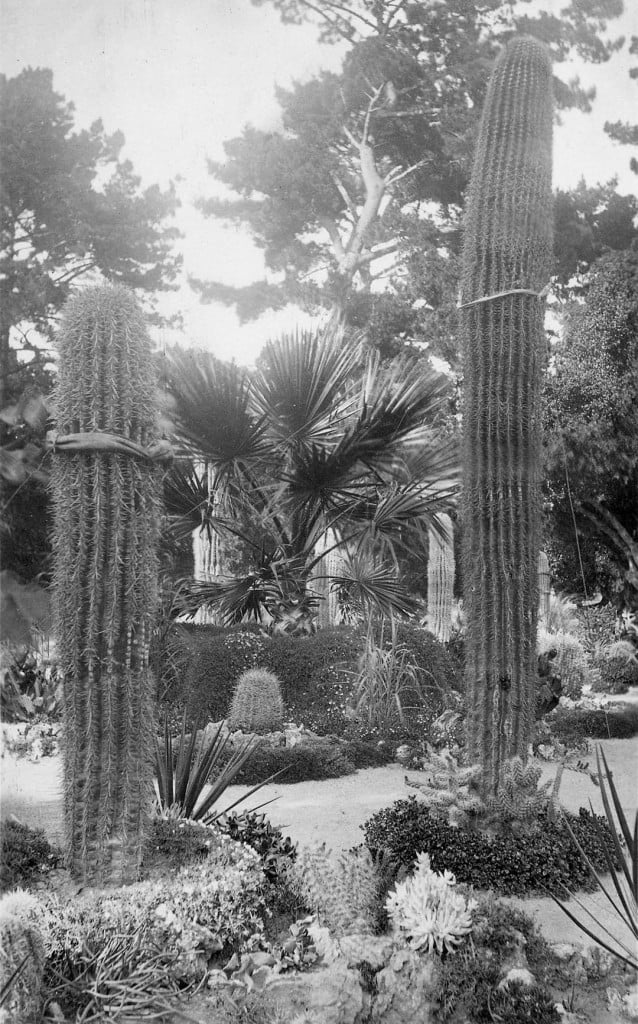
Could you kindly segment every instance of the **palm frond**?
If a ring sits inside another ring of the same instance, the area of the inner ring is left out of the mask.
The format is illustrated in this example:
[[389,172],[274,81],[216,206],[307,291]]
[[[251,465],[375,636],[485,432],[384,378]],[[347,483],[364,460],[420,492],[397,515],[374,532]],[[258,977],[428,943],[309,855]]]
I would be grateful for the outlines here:
[[342,330],[325,329],[318,331],[297,331],[268,344],[262,356],[262,368],[253,379],[252,396],[256,412],[262,417],[278,440],[288,448],[331,442],[348,411],[344,402],[346,382],[356,363],[356,352],[344,343]]
[[233,363],[225,363],[207,352],[196,352],[174,348],[169,354],[167,365],[167,385],[174,401],[172,416],[177,435],[184,441],[188,449],[200,454],[214,465],[219,473],[231,473],[236,467],[254,463],[268,455],[273,446],[266,436],[263,421],[251,406],[249,376],[246,370]]
[[340,590],[345,602],[360,610],[367,619],[376,614],[388,619],[397,616],[409,616],[418,609],[418,601],[407,593],[394,568],[386,563],[380,563],[365,551],[357,553],[349,553],[345,555],[342,573],[333,577],[331,586]]

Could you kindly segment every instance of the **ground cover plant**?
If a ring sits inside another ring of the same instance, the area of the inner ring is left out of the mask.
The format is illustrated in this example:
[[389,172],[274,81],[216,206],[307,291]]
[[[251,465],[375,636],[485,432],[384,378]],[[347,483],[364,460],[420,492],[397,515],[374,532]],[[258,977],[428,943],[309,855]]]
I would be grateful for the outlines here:
[[[419,852],[428,852],[435,870],[451,870],[460,881],[480,889],[492,889],[502,895],[561,894],[566,886],[575,889],[593,887],[591,874],[574,845],[567,829],[559,822],[550,821],[546,813],[539,816],[536,828],[526,834],[491,835],[461,827],[453,827],[434,815],[425,803],[412,796],[376,813],[363,826],[366,844],[373,852],[385,848],[402,866],[411,867]],[[616,856],[612,835],[603,817],[594,822],[590,812],[582,808],[579,815],[567,817],[571,828],[598,871],[605,871],[607,863],[601,837],[612,857]]]

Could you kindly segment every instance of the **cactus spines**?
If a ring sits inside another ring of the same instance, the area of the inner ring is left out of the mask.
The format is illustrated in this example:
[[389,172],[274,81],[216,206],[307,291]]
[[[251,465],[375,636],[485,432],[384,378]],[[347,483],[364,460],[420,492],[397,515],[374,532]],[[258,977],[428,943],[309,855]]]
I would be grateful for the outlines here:
[[149,666],[149,646],[157,601],[157,554],[161,470],[142,454],[157,441],[155,371],[150,339],[133,295],[121,286],[93,286],[67,303],[59,336],[59,374],[57,390],[58,434],[86,435],[108,444],[108,436],[131,441],[138,454],[84,447],[80,436],[77,449],[61,450],[53,459],[52,480],[54,515],[55,596],[59,658],[64,682],[63,705],[65,832],[67,859],[74,876],[93,884],[121,884],[134,880],[141,864],[143,832],[152,799],[152,742],[154,723],[154,687]]
[[497,793],[501,762],[516,755],[526,758],[533,727],[536,678],[537,565],[539,542],[540,381],[546,347],[541,293],[549,278],[552,250],[551,140],[552,125],[552,68],[545,46],[532,38],[513,39],[497,60],[488,87],[478,140],[466,211],[461,300],[464,367],[463,452],[463,521],[464,605],[467,613],[466,676],[468,699],[468,759],[483,766],[483,796]]
[[440,531],[430,528],[428,535],[428,580],[427,599],[428,613],[427,618],[429,630],[442,642],[449,642],[451,630],[455,566],[453,539],[453,526],[451,518],[447,514],[443,513],[438,516]]
[[231,731],[240,730],[261,735],[283,729],[284,721],[284,704],[279,680],[275,674],[264,669],[256,668],[243,672],[237,680],[228,719],[228,726]]

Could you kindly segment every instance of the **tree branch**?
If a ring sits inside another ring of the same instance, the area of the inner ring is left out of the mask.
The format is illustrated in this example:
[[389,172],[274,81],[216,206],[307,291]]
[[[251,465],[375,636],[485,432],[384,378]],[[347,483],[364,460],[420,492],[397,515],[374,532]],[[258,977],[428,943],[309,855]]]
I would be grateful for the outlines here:
[[326,231],[330,238],[336,255],[338,260],[342,258],[344,254],[344,250],[342,242],[336,223],[329,218],[325,217],[319,218],[319,223]]
[[395,173],[397,169],[394,169],[386,176],[385,181],[388,186],[393,185],[426,164],[431,162],[428,158],[424,158],[399,173]]

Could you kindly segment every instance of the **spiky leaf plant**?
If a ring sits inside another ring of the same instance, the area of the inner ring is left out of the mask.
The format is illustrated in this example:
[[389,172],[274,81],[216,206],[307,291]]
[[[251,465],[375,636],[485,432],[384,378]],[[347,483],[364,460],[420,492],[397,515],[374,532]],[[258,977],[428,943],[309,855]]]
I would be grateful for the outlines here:
[[64,790],[66,851],[71,870],[78,879],[95,884],[121,884],[134,880],[141,864],[143,834],[152,798],[152,749],[154,726],[154,685],[149,666],[149,649],[157,602],[157,548],[162,471],[152,457],[158,451],[155,374],[151,343],[134,296],[121,286],[95,286],[81,293],[66,305],[59,337],[59,373],[56,404],[58,418],[52,472],[54,519],[55,591],[59,662],[63,678]]
[[546,345],[541,294],[549,278],[552,250],[551,139],[552,124],[552,81],[550,59],[544,46],[532,38],[512,39],[497,61],[490,80],[480,127],[466,214],[461,299],[464,358],[463,475],[464,606],[467,614],[466,667],[468,707],[468,761],[481,763],[483,795],[497,793],[502,761],[517,755],[525,758],[532,733],[536,675],[537,569],[539,538],[540,383]]

